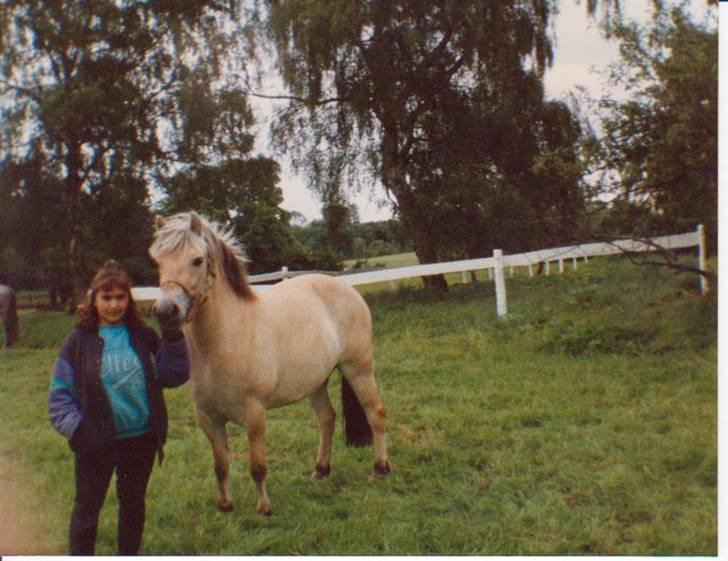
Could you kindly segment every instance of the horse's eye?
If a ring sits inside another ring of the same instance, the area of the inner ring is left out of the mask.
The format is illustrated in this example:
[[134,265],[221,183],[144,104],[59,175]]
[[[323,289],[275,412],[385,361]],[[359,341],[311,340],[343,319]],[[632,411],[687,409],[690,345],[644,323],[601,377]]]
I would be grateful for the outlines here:
[[198,257],[193,260],[192,265],[195,267],[200,267],[204,261],[202,257]]

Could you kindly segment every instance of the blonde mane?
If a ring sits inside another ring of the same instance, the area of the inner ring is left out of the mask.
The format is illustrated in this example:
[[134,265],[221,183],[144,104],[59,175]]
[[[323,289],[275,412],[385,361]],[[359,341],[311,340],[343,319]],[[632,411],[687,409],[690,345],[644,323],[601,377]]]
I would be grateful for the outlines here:
[[236,293],[240,296],[252,300],[255,296],[247,281],[245,266],[247,261],[243,248],[234,235],[232,230],[225,230],[217,223],[192,211],[175,214],[167,218],[162,219],[162,226],[157,228],[154,241],[149,250],[150,255],[154,258],[176,250],[188,242],[200,252],[204,252],[218,263],[219,267],[224,271],[227,281]]

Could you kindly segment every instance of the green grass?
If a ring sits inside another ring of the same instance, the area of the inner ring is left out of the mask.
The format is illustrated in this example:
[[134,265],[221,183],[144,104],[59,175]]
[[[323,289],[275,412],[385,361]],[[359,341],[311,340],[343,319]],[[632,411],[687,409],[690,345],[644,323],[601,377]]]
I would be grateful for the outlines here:
[[[309,482],[317,440],[314,418],[306,402],[268,413],[268,488],[275,512],[272,518],[256,516],[254,490],[245,465],[247,445],[241,427],[231,426],[235,512],[225,515],[215,511],[215,484],[208,444],[192,419],[190,399],[185,389],[166,392],[170,414],[170,437],[164,466],[155,469],[150,486],[143,554],[328,555],[717,555],[717,316],[715,295],[700,297],[695,279],[637,267],[622,259],[593,259],[575,272],[531,279],[522,274],[507,280],[510,316],[497,321],[492,283],[458,284],[444,297],[410,287],[366,293],[374,316],[378,383],[388,411],[388,438],[394,473],[384,482],[370,482],[371,449],[346,449],[339,426],[330,479]],[[21,346],[4,352],[0,364],[0,406],[5,413],[0,429],[0,453],[12,461],[28,486],[28,507],[38,513],[39,553],[66,553],[66,526],[73,496],[71,455],[63,439],[52,431],[46,417],[46,391],[55,352],[71,320],[67,316],[37,313],[21,315]],[[97,553],[114,554],[116,503],[111,491],[102,515]],[[333,376],[330,392],[338,412],[339,375]]]
[[391,268],[415,265],[419,264],[418,260],[414,252],[403,253],[384,256],[373,257],[361,260],[355,259],[344,261],[345,268],[350,269],[358,263],[360,263],[363,270],[375,268]]

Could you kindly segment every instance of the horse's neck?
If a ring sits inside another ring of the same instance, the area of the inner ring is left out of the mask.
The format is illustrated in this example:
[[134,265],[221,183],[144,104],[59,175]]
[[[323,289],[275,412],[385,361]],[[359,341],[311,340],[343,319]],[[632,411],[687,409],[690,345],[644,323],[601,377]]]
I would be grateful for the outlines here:
[[208,355],[220,348],[231,335],[230,331],[234,329],[239,335],[243,336],[243,332],[250,324],[246,319],[247,315],[251,313],[252,303],[240,298],[224,280],[218,277],[211,286],[207,299],[195,313],[190,326],[189,334],[193,339],[198,352],[204,355]]

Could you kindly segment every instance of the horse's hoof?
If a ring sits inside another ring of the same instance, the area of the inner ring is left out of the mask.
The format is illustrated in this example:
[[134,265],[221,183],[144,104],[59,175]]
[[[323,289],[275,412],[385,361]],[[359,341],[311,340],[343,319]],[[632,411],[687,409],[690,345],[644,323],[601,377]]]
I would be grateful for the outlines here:
[[330,465],[323,466],[321,465],[316,465],[315,469],[310,477],[312,481],[320,480],[326,477],[330,474],[331,470]]
[[218,503],[217,508],[220,512],[224,513],[228,513],[233,511],[234,510],[233,503],[231,502],[229,503]]
[[391,473],[391,467],[390,462],[387,461],[383,462],[375,462],[372,475],[372,479],[376,481],[378,480],[382,480]]
[[272,507],[270,503],[269,502],[265,502],[263,503],[259,503],[256,508],[256,512],[261,515],[266,516],[272,516]]

